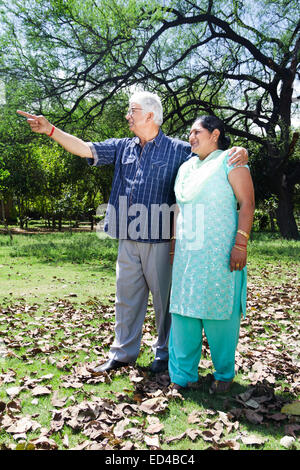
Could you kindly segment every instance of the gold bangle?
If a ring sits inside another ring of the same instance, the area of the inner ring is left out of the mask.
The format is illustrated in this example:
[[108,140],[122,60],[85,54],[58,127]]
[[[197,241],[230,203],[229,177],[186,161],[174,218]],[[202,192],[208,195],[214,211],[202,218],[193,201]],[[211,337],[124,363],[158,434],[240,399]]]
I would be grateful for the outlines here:
[[247,238],[248,241],[249,238],[249,234],[246,232],[240,229],[239,230],[238,228],[237,233],[239,233]]
[[173,236],[169,239],[172,240],[176,240],[175,236]]
[[234,248],[235,248],[241,251],[246,252],[247,252],[247,249],[244,249],[238,246],[234,245],[233,249]]
[[168,253],[171,254],[169,255],[174,254],[174,251]]

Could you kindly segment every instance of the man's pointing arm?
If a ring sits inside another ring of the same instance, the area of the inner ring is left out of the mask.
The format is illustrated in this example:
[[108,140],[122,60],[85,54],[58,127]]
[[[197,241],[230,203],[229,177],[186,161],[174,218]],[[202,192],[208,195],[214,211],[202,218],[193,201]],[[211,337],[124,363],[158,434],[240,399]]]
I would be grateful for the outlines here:
[[18,110],[17,113],[22,116],[26,118],[28,123],[30,126],[32,131],[38,133],[45,134],[54,139],[58,143],[66,150],[71,153],[79,156],[83,158],[94,158],[92,152],[88,143],[78,138],[59,129],[54,126],[43,116],[38,116],[22,111]]

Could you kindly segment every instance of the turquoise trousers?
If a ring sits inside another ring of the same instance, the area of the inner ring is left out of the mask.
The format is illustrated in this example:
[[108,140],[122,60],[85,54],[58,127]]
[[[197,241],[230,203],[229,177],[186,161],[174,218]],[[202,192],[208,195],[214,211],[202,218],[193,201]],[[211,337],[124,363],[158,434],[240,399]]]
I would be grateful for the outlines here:
[[231,381],[235,375],[235,353],[238,342],[241,316],[241,302],[239,288],[235,295],[233,311],[229,320],[209,320],[187,317],[173,313],[171,327],[169,343],[169,375],[172,382],[184,387],[190,382],[198,382],[198,368],[202,350],[202,336],[204,331],[209,345],[212,361],[215,369],[214,376],[216,380],[225,381]]

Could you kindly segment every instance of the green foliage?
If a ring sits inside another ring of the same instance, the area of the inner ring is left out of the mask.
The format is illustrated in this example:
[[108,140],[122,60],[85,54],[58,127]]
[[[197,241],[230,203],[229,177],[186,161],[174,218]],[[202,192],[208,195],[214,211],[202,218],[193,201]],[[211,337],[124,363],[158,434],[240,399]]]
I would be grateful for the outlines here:
[[[250,3],[222,0],[197,2],[189,0],[150,1],[116,0],[40,0],[33,3],[29,0],[4,2],[0,0],[1,25],[0,40],[3,54],[0,59],[0,76],[6,84],[9,105],[46,115],[53,123],[88,140],[97,141],[109,137],[122,137],[128,133],[123,117],[128,95],[134,88],[141,87],[158,92],[162,98],[165,111],[164,130],[172,135],[185,138],[191,123],[199,113],[216,114],[224,119],[228,133],[233,137],[233,142],[259,146],[259,156],[252,164],[257,169],[255,178],[258,200],[264,200],[275,194],[279,198],[280,230],[285,226],[290,226],[288,236],[297,237],[292,211],[292,201],[283,209],[286,194],[281,183],[285,176],[292,187],[288,189],[292,195],[294,186],[299,182],[295,176],[299,160],[290,166],[291,119],[298,107],[292,101],[292,89],[299,61],[298,24],[298,1],[256,0]],[[79,185],[80,165],[75,163],[72,169],[64,167],[70,181],[60,187],[59,206],[67,208],[65,194],[81,196],[83,185]],[[90,207],[97,196],[94,183],[98,185],[103,201],[107,200],[111,178],[111,168],[92,176],[88,198]],[[5,141],[16,142],[16,125],[12,123],[5,130]],[[21,144],[33,140],[26,130]]]
[[0,155],[0,192],[6,189],[6,183],[10,174],[8,170],[6,168],[5,170],[3,158]]

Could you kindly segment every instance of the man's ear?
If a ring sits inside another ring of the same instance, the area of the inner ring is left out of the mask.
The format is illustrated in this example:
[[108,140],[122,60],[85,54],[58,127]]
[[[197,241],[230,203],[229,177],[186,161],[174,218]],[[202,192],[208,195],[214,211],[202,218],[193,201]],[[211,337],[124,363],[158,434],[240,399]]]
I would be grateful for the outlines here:
[[153,112],[149,112],[148,111],[146,120],[149,121],[154,119],[154,113]]

